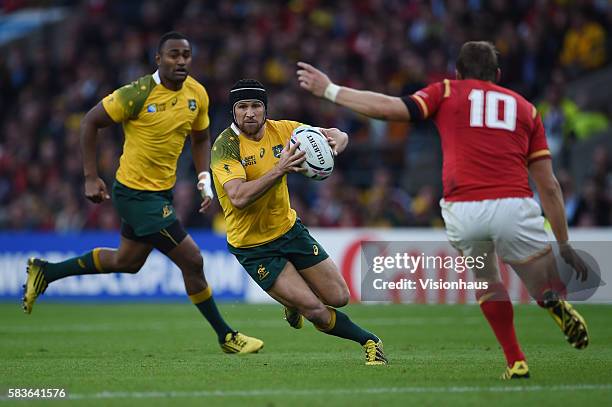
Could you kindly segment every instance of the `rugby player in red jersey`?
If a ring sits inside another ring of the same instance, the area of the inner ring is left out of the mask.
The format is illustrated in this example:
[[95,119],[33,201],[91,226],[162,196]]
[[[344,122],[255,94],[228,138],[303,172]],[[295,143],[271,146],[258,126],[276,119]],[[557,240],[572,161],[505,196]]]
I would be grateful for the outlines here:
[[565,287],[558,276],[551,246],[548,242],[540,207],[534,199],[528,180],[530,174],[534,181],[543,207],[564,259],[584,281],[587,277],[586,266],[569,245],[567,225],[561,189],[554,175],[542,121],[534,106],[517,93],[495,84],[500,76],[496,49],[490,42],[466,42],[462,47],[456,63],[456,80],[446,80],[432,84],[411,95],[397,97],[335,85],[323,72],[304,62],[299,62],[297,74],[300,86],[314,94],[362,114],[379,119],[403,121],[433,120],[438,129],[442,143],[444,197],[440,203],[450,243],[465,256],[486,256],[485,268],[473,269],[477,281],[487,282],[487,289],[476,292],[476,297],[505,354],[507,366],[502,379],[529,378],[529,369],[515,334],[512,304],[497,268],[496,254],[515,270],[539,305],[548,310],[573,347],[583,350],[588,344],[587,326],[582,316],[564,299]]

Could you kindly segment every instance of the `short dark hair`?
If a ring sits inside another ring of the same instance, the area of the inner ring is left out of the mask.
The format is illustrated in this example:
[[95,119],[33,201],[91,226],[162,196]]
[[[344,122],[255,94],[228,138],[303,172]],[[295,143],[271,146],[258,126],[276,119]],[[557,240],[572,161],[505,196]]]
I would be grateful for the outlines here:
[[457,70],[463,79],[468,79],[468,78],[494,82],[497,80],[498,58],[498,52],[492,43],[485,41],[471,41],[463,44],[460,51],[456,64]]
[[181,33],[176,31],[171,31],[162,35],[159,41],[158,46],[158,53],[161,53],[162,48],[165,43],[169,40],[177,39],[180,40],[185,40],[189,43],[191,48],[191,43],[188,37]]

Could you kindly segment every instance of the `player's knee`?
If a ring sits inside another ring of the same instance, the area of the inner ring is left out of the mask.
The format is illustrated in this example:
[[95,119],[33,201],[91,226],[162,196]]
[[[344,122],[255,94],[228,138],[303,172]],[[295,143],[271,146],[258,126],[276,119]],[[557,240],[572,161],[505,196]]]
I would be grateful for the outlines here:
[[182,270],[184,274],[195,275],[201,275],[203,271],[203,258],[199,251],[197,251],[192,254],[188,256],[185,260],[183,264]]
[[323,302],[327,305],[335,308],[339,308],[347,305],[350,299],[350,294],[347,285],[343,282],[341,283],[337,283],[330,286],[323,295],[322,298]]
[[298,307],[298,309],[303,316],[308,320],[316,325],[324,324],[328,322],[326,317],[328,312],[327,308],[319,301],[313,301],[310,303],[304,304]]
[[328,301],[325,303],[328,305],[335,308],[339,308],[344,306],[347,305],[350,299],[350,295],[349,294],[348,289],[344,288],[338,290],[332,298]]

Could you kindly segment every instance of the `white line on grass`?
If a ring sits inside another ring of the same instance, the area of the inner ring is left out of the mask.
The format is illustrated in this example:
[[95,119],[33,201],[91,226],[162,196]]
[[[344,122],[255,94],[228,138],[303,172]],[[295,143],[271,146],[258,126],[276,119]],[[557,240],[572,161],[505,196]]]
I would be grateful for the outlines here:
[[[69,394],[68,398],[76,400],[107,399],[140,399],[171,398],[230,397],[287,396],[311,396],[361,394],[400,394],[419,393],[432,394],[455,393],[503,393],[536,392],[573,391],[598,390],[612,390],[612,384],[580,384],[576,385],[566,385],[544,386],[537,385],[529,386],[504,386],[482,387],[461,386],[453,387],[409,387],[363,388],[325,389],[277,389],[213,391],[204,390],[200,391],[139,392],[121,392],[105,391],[87,394]],[[10,400],[6,397],[0,397],[1,401]]]

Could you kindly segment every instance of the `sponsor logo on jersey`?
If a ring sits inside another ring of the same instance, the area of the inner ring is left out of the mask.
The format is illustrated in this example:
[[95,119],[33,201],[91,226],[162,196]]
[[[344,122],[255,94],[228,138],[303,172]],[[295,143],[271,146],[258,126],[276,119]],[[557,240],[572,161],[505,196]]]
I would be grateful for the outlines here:
[[188,106],[191,111],[195,111],[197,107],[195,99],[189,99],[188,102]]
[[319,252],[319,249],[317,245],[315,245],[317,244],[313,245],[313,252],[314,256],[318,256]]
[[230,174],[231,172],[231,168],[230,170],[229,164],[224,164],[224,168],[227,173]]
[[152,113],[157,112],[157,105],[153,103],[154,104],[149,104],[147,107],[147,111],[148,113]]
[[255,155],[252,155],[245,157],[241,160],[242,164],[244,167],[257,164],[256,163],[256,160]]
[[174,97],[171,102],[171,105],[174,106],[175,106],[178,100],[177,97]]
[[264,158],[263,157],[265,153],[265,148],[262,147],[260,150],[260,158]]

